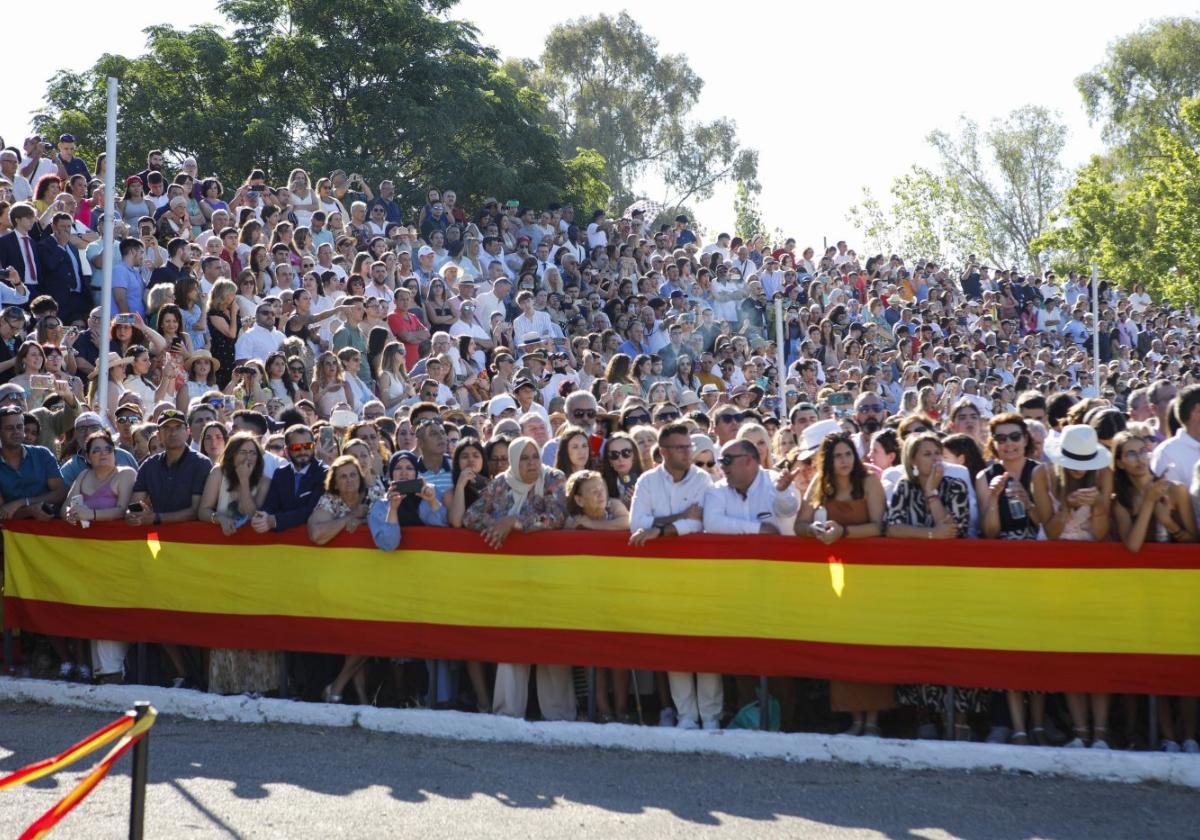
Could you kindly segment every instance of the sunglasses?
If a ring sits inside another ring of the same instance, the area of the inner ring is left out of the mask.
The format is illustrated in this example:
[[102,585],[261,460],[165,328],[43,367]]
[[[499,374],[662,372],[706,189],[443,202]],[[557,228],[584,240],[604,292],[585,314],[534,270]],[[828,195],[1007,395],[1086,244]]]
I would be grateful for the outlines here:
[[858,411],[863,412],[880,412],[884,410],[884,406],[881,404],[866,404],[859,406]]
[[647,414],[640,414],[638,415],[632,415],[627,417],[627,422],[634,424],[642,424],[650,422],[651,417]]
[[610,450],[607,454],[607,459],[610,461],[616,461],[625,458],[632,458],[634,454],[634,449],[624,449],[622,450]]
[[717,417],[717,422],[732,423],[741,422],[744,418],[743,414],[738,413],[736,414],[723,414]]
[[694,461],[695,466],[706,470],[711,469],[715,467],[716,463],[715,459],[713,460],[698,460]]
[[723,467],[731,466],[737,458],[746,457],[751,457],[746,453],[737,453],[735,454],[728,454],[724,455],[720,458],[720,462]]
[[130,424],[141,421],[141,417],[134,415],[118,415],[115,419],[118,424]]
[[93,447],[88,453],[92,455],[99,454],[112,454],[115,450],[114,446],[104,445]]
[[287,449],[293,453],[308,452],[315,450],[315,443],[309,442],[304,443],[296,443],[288,445]]
[[594,419],[597,415],[597,411],[593,409],[586,409],[582,410],[572,410],[572,416],[577,419]]
[[284,452],[286,449],[285,445],[281,444],[273,444],[266,447],[266,450],[273,453],[277,453]]
[[657,416],[657,422],[666,422],[678,419],[682,416],[679,412],[667,411],[665,412],[660,412]]
[[1010,442],[1015,443],[1025,439],[1025,433],[1020,431],[1009,433],[995,433],[991,436],[995,442],[1000,443]]

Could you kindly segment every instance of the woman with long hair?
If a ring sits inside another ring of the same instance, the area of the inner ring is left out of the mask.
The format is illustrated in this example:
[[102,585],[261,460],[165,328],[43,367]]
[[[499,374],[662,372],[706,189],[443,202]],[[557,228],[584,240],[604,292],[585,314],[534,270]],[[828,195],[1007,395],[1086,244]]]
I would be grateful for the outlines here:
[[[862,463],[852,437],[846,432],[824,438],[817,454],[814,476],[805,491],[801,508],[795,523],[795,534],[814,538],[827,545],[844,538],[865,538],[881,536],[886,499],[881,480]],[[851,727],[845,734],[879,736],[878,713],[895,707],[895,689],[893,685],[834,680],[830,682],[830,700],[832,711],[850,713],[853,719]]]
[[601,472],[606,484],[610,497],[621,501],[627,509],[631,506],[633,494],[638,480],[643,472],[637,445],[631,436],[624,432],[614,432],[605,442]]
[[[1058,437],[1046,440],[1044,451],[1050,463],[1040,465],[1033,474],[1033,501],[1047,539],[1090,542],[1106,540],[1109,534],[1113,481],[1111,453],[1100,446],[1095,430],[1089,425],[1073,424],[1065,427]],[[1066,697],[1076,736],[1067,746],[1077,748],[1087,746],[1098,749],[1108,749],[1108,722],[1110,695],[1106,693],[1067,692]],[[1089,711],[1092,725],[1089,731]]]
[[205,320],[211,341],[211,354],[218,364],[216,371],[216,380],[219,387],[223,389],[230,382],[235,364],[235,345],[240,332],[240,322],[236,300],[237,288],[233,282],[219,279],[213,286],[210,295]]
[[312,387],[314,402],[321,417],[328,418],[338,404],[343,402],[353,406],[354,397],[349,384],[346,380],[341,362],[334,353],[326,351],[318,356],[314,370]]
[[557,434],[558,445],[555,461],[555,468],[562,472],[564,476],[570,477],[574,473],[588,469],[591,459],[589,435],[583,428],[571,425],[564,425]]
[[288,369],[288,359],[281,351],[268,354],[264,367],[266,373],[265,386],[270,392],[272,398],[280,400],[283,404],[283,408],[292,408],[297,400],[297,389]]

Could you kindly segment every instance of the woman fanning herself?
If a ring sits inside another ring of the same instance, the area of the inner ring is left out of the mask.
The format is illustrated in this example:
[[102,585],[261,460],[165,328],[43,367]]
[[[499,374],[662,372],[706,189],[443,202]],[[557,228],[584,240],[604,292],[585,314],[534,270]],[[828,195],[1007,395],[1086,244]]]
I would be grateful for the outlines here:
[[[842,538],[876,537],[881,534],[886,499],[880,479],[864,465],[850,436],[844,433],[824,438],[816,460],[816,474],[806,490],[800,512],[796,518],[795,533],[800,536],[810,536],[828,545]],[[853,724],[845,734],[879,736],[878,713],[895,707],[895,690],[894,685],[840,681],[830,682],[831,710],[853,715]]]
[[[1034,473],[1033,498],[1047,538],[1051,540],[1100,541],[1107,538],[1110,524],[1110,502],[1112,491],[1111,453],[1100,446],[1095,430],[1090,425],[1074,424],[1064,428],[1060,436],[1045,443],[1045,453],[1051,463],[1039,467]],[[1092,749],[1108,749],[1107,730],[1110,696],[1106,694],[1087,694],[1067,691],[1066,696],[1076,736],[1067,747],[1087,747],[1089,705],[1092,724]]]

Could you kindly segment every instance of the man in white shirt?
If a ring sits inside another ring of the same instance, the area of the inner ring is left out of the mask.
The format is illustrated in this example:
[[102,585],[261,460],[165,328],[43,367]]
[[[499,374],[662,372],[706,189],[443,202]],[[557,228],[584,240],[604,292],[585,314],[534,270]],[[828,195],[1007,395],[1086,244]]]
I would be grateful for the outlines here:
[[606,220],[606,213],[602,210],[596,210],[593,214],[591,223],[587,227],[586,232],[589,252],[598,247],[607,247],[608,243],[608,238]]
[[726,477],[707,492],[704,501],[704,531],[708,533],[729,534],[779,534],[783,532],[780,522],[796,515],[800,505],[799,497],[792,483],[794,476],[790,471],[778,475],[761,466],[759,452],[752,442],[745,440],[733,440],[722,446],[720,464]]
[[[700,533],[703,526],[702,503],[712,484],[708,474],[691,464],[693,446],[688,427],[680,423],[669,423],[658,431],[658,444],[663,463],[642,474],[638,480],[630,506],[631,545],[639,546],[658,538]],[[660,725],[696,730],[703,719],[705,728],[718,729],[723,697],[720,675],[670,672],[668,676],[672,695],[678,714],[668,708],[660,715]],[[635,448],[629,457],[638,457]],[[609,444],[618,447],[618,441]]]
[[269,354],[278,351],[285,341],[285,335],[276,328],[273,305],[269,302],[261,302],[255,310],[255,325],[238,337],[235,346],[235,357],[239,362],[254,359],[264,362]]
[[492,313],[499,313],[506,318],[506,308],[503,302],[510,292],[512,287],[512,281],[506,276],[501,276],[494,279],[491,290],[479,294],[476,299],[477,306],[476,319],[484,324],[491,324]]
[[513,329],[514,335],[524,336],[528,333],[536,333],[540,339],[552,339],[554,335],[553,324],[548,314],[534,309],[534,294],[528,290],[524,290],[517,295],[516,302],[522,311],[513,322]]
[[493,349],[494,341],[486,330],[476,322],[476,304],[472,301],[464,301],[459,308],[458,319],[449,327],[449,334],[456,338],[465,335],[471,336],[480,350],[477,354],[477,358],[483,358],[483,352]]
[[18,202],[31,200],[33,193],[32,187],[28,179],[21,175],[18,171],[18,160],[17,153],[9,148],[0,152],[0,174],[9,180],[12,186],[14,200]]
[[1191,385],[1179,391],[1174,402],[1174,414],[1181,427],[1175,434],[1155,447],[1151,459],[1151,470],[1155,475],[1182,483],[1186,487],[1191,487],[1195,467],[1200,460],[1200,385]]

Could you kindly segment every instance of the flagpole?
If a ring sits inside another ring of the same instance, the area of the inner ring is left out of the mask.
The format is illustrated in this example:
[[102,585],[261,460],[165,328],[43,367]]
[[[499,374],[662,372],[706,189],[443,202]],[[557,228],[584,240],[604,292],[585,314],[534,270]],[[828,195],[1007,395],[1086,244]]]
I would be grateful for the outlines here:
[[105,210],[103,221],[102,279],[101,302],[101,330],[99,341],[97,400],[97,410],[104,422],[108,424],[108,412],[109,339],[111,332],[112,304],[112,276],[114,261],[114,224],[116,211],[115,182],[117,161],[116,152],[117,98],[118,80],[110,76],[107,80],[107,113],[105,154],[106,162],[104,182]]

